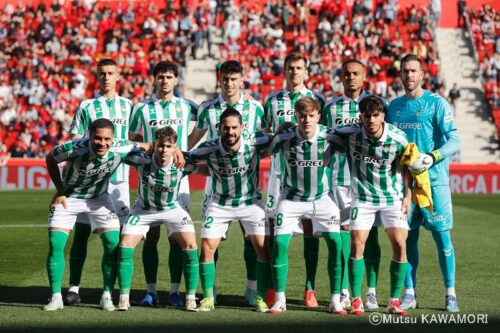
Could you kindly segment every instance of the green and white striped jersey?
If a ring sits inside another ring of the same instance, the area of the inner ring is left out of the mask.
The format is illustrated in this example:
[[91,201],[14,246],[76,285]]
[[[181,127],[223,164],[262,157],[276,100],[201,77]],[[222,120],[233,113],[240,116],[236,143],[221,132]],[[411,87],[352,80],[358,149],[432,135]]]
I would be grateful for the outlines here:
[[220,138],[218,138],[204,142],[198,148],[191,151],[190,156],[194,162],[201,161],[206,161],[212,180],[212,201],[222,207],[231,207],[248,206],[254,204],[257,200],[261,200],[261,193],[258,187],[259,175],[259,164],[263,151],[267,149],[271,141],[271,137],[263,134],[262,132],[257,132],[252,139],[243,140],[238,152],[231,154],[224,148]]
[[188,148],[187,142],[189,125],[190,120],[195,119],[198,106],[193,102],[179,97],[173,96],[170,101],[159,100],[157,96],[153,95],[152,97],[136,105],[132,111],[130,127],[130,131],[139,134],[142,130],[143,136],[143,142],[153,143],[155,139],[155,134],[158,129],[169,126],[175,130],[177,134],[177,144],[181,150],[186,151]]
[[375,206],[390,206],[394,205],[395,201],[400,201],[403,197],[404,182],[402,176],[402,166],[400,166],[400,159],[408,142],[406,134],[391,124],[384,123],[384,130],[382,136],[377,140],[369,138],[360,124],[341,127],[335,130],[333,137],[337,137],[335,142],[339,142],[338,138],[342,138],[342,146],[332,145],[336,149],[345,150],[348,162],[350,166],[352,181],[351,187],[353,191],[353,200],[368,204]]
[[[131,101],[120,96],[116,95],[114,99],[109,99],[97,93],[94,98],[85,100],[81,102],[72,121],[69,132],[82,137],[88,137],[91,124],[97,119],[102,118],[109,119],[114,125],[114,138],[121,140],[128,140],[129,123],[132,107]],[[123,163],[113,175],[111,179],[112,183],[119,182],[128,182],[129,178],[129,167]]]
[[284,158],[284,173],[280,198],[295,201],[312,201],[317,200],[328,194],[331,190],[331,177],[332,171],[330,167],[331,151],[331,145],[327,138],[329,133],[327,127],[321,125],[317,125],[314,137],[308,140],[301,137],[298,131],[298,126],[293,126],[281,134],[277,134],[274,138],[271,147],[273,153],[282,153]]
[[[309,90],[304,86],[302,90],[296,93],[293,93],[285,89],[280,90],[272,93],[267,97],[264,106],[264,110],[266,117],[266,123],[271,127],[272,133],[276,133],[279,126],[286,122],[290,122],[295,123],[295,119],[294,112],[295,104],[299,99],[307,96],[316,99],[320,104],[322,110],[324,103],[324,97],[318,92]],[[284,170],[283,163],[283,156],[280,154],[273,154],[271,161],[271,175],[278,174],[276,173],[283,174]]]
[[[359,102],[365,97],[371,95],[364,90],[362,90],[358,98],[353,100],[344,95],[337,96],[327,101],[323,109],[321,119],[322,124],[332,129],[339,128],[346,125],[355,124],[359,124]],[[348,163],[346,161],[345,155],[338,152],[334,152],[332,159],[333,181],[332,186],[350,186],[351,180]]]
[[178,169],[173,166],[173,161],[168,165],[164,167],[160,167],[156,162],[154,154],[150,156],[141,151],[136,153],[131,154],[125,159],[125,163],[132,165],[138,170],[139,178],[137,202],[143,210],[152,210],[161,211],[178,207],[177,202],[181,178],[195,171],[195,165],[186,160],[186,167],[182,170]]
[[220,93],[218,96],[202,103],[198,109],[196,127],[198,129],[208,129],[208,139],[213,139],[219,137],[220,133],[218,129],[220,120],[220,116],[225,109],[229,106],[233,107],[242,114],[242,119],[244,127],[244,130],[242,135],[244,139],[251,139],[254,133],[266,127],[265,117],[263,108],[261,104],[255,100],[245,101],[242,94],[237,104],[231,105],[224,100]]
[[100,157],[95,154],[91,147],[91,140],[88,138],[80,138],[82,139],[73,140],[55,147],[52,152],[53,157],[59,163],[67,160],[68,164],[63,182],[64,186],[64,194],[68,197],[73,197],[83,199],[97,198],[106,192],[110,179],[123,160],[128,154],[139,150],[133,143],[127,140],[114,140],[113,145],[104,157]]

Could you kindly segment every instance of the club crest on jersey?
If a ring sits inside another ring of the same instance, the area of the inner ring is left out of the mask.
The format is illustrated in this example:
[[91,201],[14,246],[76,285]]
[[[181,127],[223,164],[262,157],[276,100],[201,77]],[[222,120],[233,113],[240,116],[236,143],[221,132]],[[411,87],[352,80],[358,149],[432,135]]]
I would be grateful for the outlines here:
[[390,144],[387,144],[383,145],[383,149],[382,147],[383,152],[388,153],[390,150],[391,146]]
[[293,152],[293,154],[297,153],[297,148],[295,147],[290,147],[290,149],[289,149],[292,154]]
[[279,110],[277,111],[277,115],[278,117],[287,116],[293,116],[295,112],[295,110],[291,109],[293,110]]

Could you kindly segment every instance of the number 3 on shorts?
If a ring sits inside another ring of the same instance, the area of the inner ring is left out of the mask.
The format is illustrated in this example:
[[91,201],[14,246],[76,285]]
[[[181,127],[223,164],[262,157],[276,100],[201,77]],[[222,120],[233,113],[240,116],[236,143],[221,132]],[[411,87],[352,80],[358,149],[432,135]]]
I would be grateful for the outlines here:
[[127,224],[131,225],[132,226],[136,226],[140,219],[141,218],[137,215],[130,215],[128,219],[127,220]]
[[351,209],[351,220],[355,220],[357,218],[358,214],[358,209],[359,208],[355,207]]
[[212,223],[213,223],[214,219],[212,216],[207,216],[203,224],[203,228],[209,229],[210,228]]
[[273,209],[274,203],[274,197],[273,195],[269,195],[268,197],[267,204],[267,208],[271,209],[272,207]]

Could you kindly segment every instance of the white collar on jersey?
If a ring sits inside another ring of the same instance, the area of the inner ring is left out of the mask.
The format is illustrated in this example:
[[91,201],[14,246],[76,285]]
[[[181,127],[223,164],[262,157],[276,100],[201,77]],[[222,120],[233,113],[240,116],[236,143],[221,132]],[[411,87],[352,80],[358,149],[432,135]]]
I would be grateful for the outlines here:
[[[388,134],[388,129],[389,125],[384,120],[384,129],[382,135],[376,142],[378,142],[382,143],[386,141]],[[362,136],[363,140],[369,140],[373,141],[373,139],[369,138],[365,131],[364,127],[361,126],[362,130]]]
[[[229,155],[229,153],[224,147],[222,143],[222,137],[219,137],[219,144],[218,142],[219,150],[223,156],[228,155]],[[242,134],[241,138],[240,136],[241,144],[237,153],[238,154],[240,154],[244,152],[245,141]]]
[[[102,95],[98,92],[96,92],[94,96],[95,99],[104,100],[104,101],[109,100],[109,99]],[[115,94],[115,98],[112,100],[115,100],[119,98],[119,96],[116,92]]]
[[[152,102],[155,103],[161,101],[156,94],[153,94],[151,98]],[[174,94],[170,100],[168,101],[173,102],[177,101],[178,97],[177,98]]]
[[[236,105],[244,104],[245,102],[244,96],[243,93],[240,92],[240,98],[237,102]],[[223,98],[221,93],[219,93],[218,98],[218,100],[221,105],[225,104],[229,104]]]
[[315,132],[314,136],[312,138],[308,139],[303,138],[300,134],[298,126],[297,125],[295,131],[297,136],[300,140],[301,142],[304,141],[308,141],[311,143],[317,142],[316,141],[320,131],[319,125],[316,125]]
[[345,101],[346,100],[351,101],[351,100],[358,104],[361,100],[367,96],[369,94],[365,91],[367,90],[362,89],[360,94],[356,99],[352,99],[348,97],[344,94],[342,95]]

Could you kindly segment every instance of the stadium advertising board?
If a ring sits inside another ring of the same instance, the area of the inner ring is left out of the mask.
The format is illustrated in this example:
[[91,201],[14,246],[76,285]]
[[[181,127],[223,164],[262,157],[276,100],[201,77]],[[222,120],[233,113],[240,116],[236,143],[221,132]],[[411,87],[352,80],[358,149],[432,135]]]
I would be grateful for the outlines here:
[[[452,193],[500,194],[500,165],[483,165],[457,164],[450,166],[450,185]],[[45,189],[54,189],[43,160],[10,159],[5,166],[0,167],[0,190]],[[269,160],[266,159],[261,162],[260,175],[260,187],[266,189],[269,176]],[[190,186],[192,190],[203,190],[205,187],[205,177],[197,175],[190,175]],[[137,173],[131,167],[131,188],[137,188]]]

